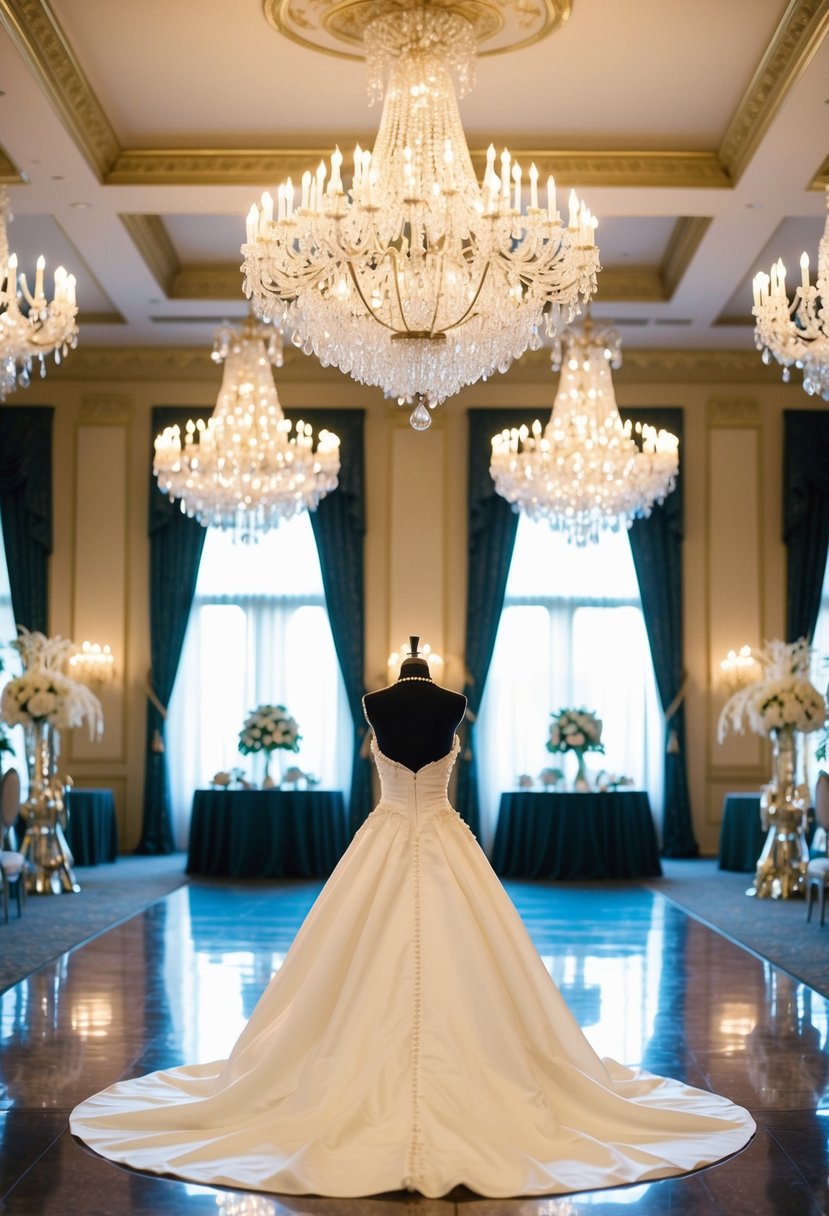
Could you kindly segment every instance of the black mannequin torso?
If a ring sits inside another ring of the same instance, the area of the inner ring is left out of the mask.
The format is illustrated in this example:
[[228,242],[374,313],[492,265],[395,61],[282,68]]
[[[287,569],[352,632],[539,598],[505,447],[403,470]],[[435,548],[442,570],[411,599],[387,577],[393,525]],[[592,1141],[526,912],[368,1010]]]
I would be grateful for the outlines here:
[[365,695],[364,702],[366,716],[375,733],[378,746],[383,755],[416,772],[424,766],[445,757],[452,748],[455,732],[465,713],[466,697],[435,684],[428,677],[428,666],[421,660],[411,660],[401,668],[401,677],[393,686]]

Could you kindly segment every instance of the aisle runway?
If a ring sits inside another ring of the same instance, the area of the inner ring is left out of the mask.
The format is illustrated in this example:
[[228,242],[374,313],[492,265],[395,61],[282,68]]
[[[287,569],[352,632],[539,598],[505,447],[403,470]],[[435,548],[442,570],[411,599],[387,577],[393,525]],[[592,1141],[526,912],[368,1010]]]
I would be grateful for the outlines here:
[[759,1131],[744,1153],[693,1175],[631,1187],[539,1199],[485,1200],[464,1191],[431,1201],[402,1193],[355,1200],[270,1196],[206,1187],[134,1173],[98,1158],[67,1132],[68,1113],[80,1099],[122,1077],[226,1054],[286,950],[320,886],[308,883],[196,884],[180,888],[122,924],[42,967],[0,997],[0,1210],[10,1216],[167,1216],[211,1213],[226,1216],[397,1216],[506,1216],[761,1216],[816,1216],[829,1210],[829,1000],[705,926],[657,893],[625,884],[576,885],[513,882],[506,884],[548,968],[597,1052],[721,1093],[753,1111]]

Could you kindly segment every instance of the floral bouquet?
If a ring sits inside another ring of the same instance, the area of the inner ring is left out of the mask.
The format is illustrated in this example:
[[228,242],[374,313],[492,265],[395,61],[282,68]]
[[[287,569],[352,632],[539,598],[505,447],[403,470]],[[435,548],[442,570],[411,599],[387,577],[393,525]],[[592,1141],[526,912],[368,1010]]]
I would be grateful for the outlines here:
[[551,753],[559,752],[574,751],[580,754],[586,751],[604,752],[604,746],[601,741],[602,723],[593,712],[581,709],[563,709],[551,715],[552,721],[546,747]]
[[809,679],[809,673],[812,650],[804,637],[793,643],[776,640],[766,643],[765,649],[753,653],[762,671],[759,679],[733,694],[722,709],[718,723],[718,740],[721,744],[730,729],[742,734],[747,728],[760,736],[768,736],[774,731],[786,728],[808,734],[819,729],[827,718],[825,700]]
[[45,723],[62,730],[74,728],[87,721],[92,739],[101,736],[103,725],[102,704],[86,686],[70,678],[63,669],[70,656],[76,649],[73,643],[60,637],[47,638],[42,633],[29,631],[19,625],[20,636],[12,645],[21,656],[25,668],[24,672],[7,683],[0,696],[0,717],[8,725],[32,726]]
[[261,751],[268,753],[281,749],[298,753],[301,737],[297,722],[288,712],[285,706],[264,704],[258,707],[247,716],[239,737],[238,750],[245,755],[255,754]]

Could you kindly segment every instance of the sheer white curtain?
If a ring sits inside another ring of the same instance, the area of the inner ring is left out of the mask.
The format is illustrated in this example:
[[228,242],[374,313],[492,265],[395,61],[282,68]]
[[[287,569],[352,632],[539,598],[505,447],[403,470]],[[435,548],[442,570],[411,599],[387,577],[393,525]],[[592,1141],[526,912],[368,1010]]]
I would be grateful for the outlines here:
[[[827,562],[821,597],[821,604],[813,640],[814,653],[812,664],[812,679],[817,689],[825,696],[829,682],[829,562]],[[818,731],[806,736],[806,779],[813,793],[818,771],[822,769],[829,771],[829,754],[824,760],[817,760],[815,753],[824,736],[824,731]]]
[[[0,662],[2,666],[0,673],[0,691],[7,682],[22,671],[22,665],[19,654],[10,645],[17,637],[17,628],[12,607],[10,585],[5,551],[0,531]],[[21,778],[22,796],[26,798],[28,791],[28,774],[25,751],[24,731],[21,726],[6,727],[6,734],[14,749],[13,753],[4,752],[0,764],[4,772],[7,768],[15,768]]]
[[545,751],[551,713],[563,708],[582,707],[596,712],[603,722],[604,753],[587,753],[587,767],[594,775],[601,769],[633,778],[635,787],[648,790],[653,808],[661,806],[663,773],[662,748],[663,722],[627,532],[604,534],[598,544],[580,548],[568,545],[560,534],[521,516],[500,625],[478,723],[478,769],[484,842],[491,845],[501,793],[515,788],[518,774],[529,774],[536,782],[543,767],[560,768],[569,783],[575,777],[575,759]]
[[216,771],[240,767],[259,785],[264,772],[264,756],[243,757],[237,750],[239,732],[247,713],[263,702],[284,704],[299,724],[302,737],[299,754],[285,753],[285,765],[295,765],[319,778],[324,789],[346,789],[350,776],[352,725],[326,609],[318,555],[309,517],[305,512],[263,536],[256,545],[234,545],[227,534],[209,528],[206,538],[193,606],[169,709],[167,734],[174,835],[177,847],[186,848],[193,791],[208,784]]

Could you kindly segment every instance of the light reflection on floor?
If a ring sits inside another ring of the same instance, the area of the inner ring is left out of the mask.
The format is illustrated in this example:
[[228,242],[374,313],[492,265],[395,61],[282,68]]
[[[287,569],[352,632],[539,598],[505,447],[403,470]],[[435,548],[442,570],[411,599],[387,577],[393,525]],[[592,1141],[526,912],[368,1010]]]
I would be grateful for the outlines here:
[[251,1195],[145,1176],[113,1166],[90,1153],[66,1133],[67,1113],[77,1101],[119,1077],[226,1055],[272,974],[278,968],[320,884],[196,885],[180,889],[139,915],[35,973],[0,997],[0,1190],[4,1214],[31,1214],[218,1213],[228,1216],[400,1216],[402,1208],[416,1208],[418,1216],[598,1216],[621,1211],[652,1216],[758,1216],[770,1212],[809,1216],[829,1212],[829,1001],[686,915],[662,896],[636,887],[509,883],[509,890],[553,978],[598,1052],[715,1090],[752,1109],[759,1124],[758,1136],[742,1155],[686,1178],[564,1197],[490,1202],[466,1193],[437,1201],[398,1195],[352,1201]]

